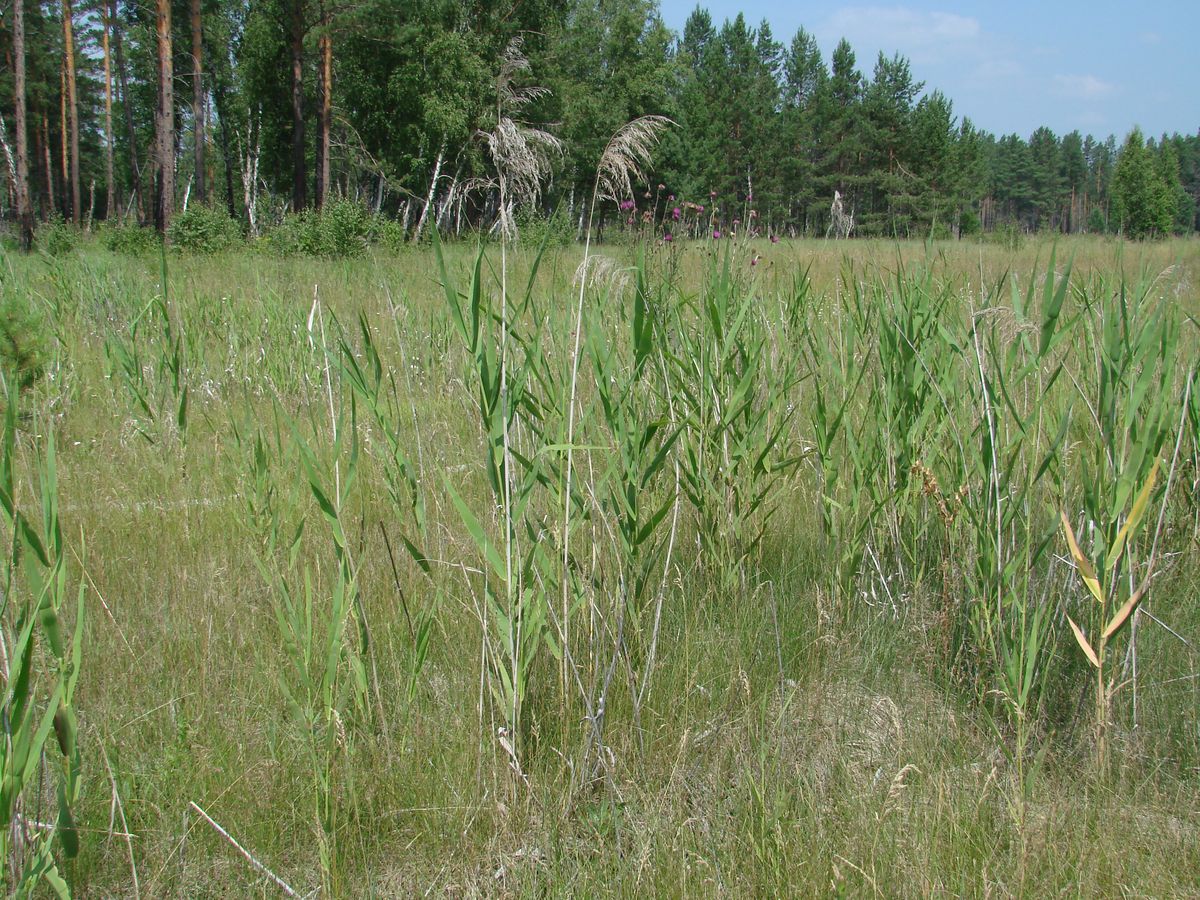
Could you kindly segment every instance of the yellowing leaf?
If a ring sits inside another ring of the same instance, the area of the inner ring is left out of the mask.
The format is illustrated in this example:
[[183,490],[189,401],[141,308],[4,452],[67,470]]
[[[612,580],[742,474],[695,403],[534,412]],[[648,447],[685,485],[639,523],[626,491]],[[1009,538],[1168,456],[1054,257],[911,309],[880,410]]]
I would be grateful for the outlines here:
[[1103,596],[1099,580],[1091,563],[1080,549],[1069,521],[1064,511],[1061,515],[1065,533],[1071,554],[1081,577],[1096,601],[1103,605]]
[[1151,471],[1136,499],[1124,524],[1118,534],[1113,546],[1106,559],[1106,565],[1111,568],[1124,550],[1126,542],[1136,531],[1140,524],[1155,484],[1160,462],[1156,459]]
[[1094,667],[1100,668],[1100,664],[1099,659],[1079,627],[1069,616],[1068,621],[1076,639],[1088,659]]
[[1113,617],[1103,632],[1103,640],[1107,641],[1112,635],[1116,633],[1142,600],[1147,586],[1143,584],[1129,599]]

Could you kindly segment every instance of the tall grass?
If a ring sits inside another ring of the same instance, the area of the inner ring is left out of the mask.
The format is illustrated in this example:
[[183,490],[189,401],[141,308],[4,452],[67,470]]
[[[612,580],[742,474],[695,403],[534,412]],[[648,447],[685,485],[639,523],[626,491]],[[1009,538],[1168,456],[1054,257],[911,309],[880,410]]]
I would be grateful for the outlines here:
[[[1004,256],[906,245],[833,259],[824,245],[648,246],[610,254],[626,277],[572,282],[580,257],[570,249],[442,246],[426,256],[283,267],[262,259],[119,261],[100,253],[19,264],[16,283],[43,297],[56,360],[10,409],[4,509],[17,554],[7,576],[6,649],[32,676],[5,679],[11,749],[24,748],[11,796],[31,798],[51,783],[65,811],[52,822],[23,800],[7,809],[32,825],[11,865],[79,893],[114,894],[130,881],[129,846],[148,893],[254,894],[268,870],[299,893],[525,892],[1112,893],[1133,885],[1162,894],[1186,893],[1194,872],[1196,732],[1195,485],[1200,438],[1194,377],[1196,248],[1177,244],[1178,266],[1141,269],[1082,242]],[[60,698],[78,723],[63,750],[49,739]],[[105,604],[85,622],[69,601],[85,580]],[[88,533],[87,581],[62,535]],[[23,496],[43,505],[38,526],[20,517]],[[184,817],[193,802],[223,833]],[[129,844],[108,820],[120,803]]]

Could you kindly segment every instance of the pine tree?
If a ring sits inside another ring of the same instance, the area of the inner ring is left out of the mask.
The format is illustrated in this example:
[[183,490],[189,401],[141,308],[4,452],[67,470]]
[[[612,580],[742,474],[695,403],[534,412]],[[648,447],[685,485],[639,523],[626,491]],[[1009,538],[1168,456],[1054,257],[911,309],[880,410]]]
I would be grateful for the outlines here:
[[862,224],[866,230],[894,234],[904,229],[912,209],[912,196],[918,191],[913,172],[903,163],[910,143],[914,100],[923,88],[923,83],[914,81],[908,60],[897,54],[890,59],[879,53],[872,80],[865,90],[863,102],[864,119],[863,124],[866,157],[863,163],[865,206]]
[[830,77],[824,84],[817,103],[816,122],[817,143],[820,149],[819,179],[823,201],[831,202],[835,192],[840,192],[848,209],[856,208],[860,168],[865,154],[862,130],[863,75],[856,67],[856,57],[848,41],[841,39],[832,56]]
[[1162,236],[1170,232],[1173,217],[1169,192],[1160,170],[1151,152],[1147,149],[1140,129],[1136,128],[1127,137],[1117,161],[1112,182],[1114,215],[1121,231],[1129,237],[1137,239]]
[[28,161],[26,77],[25,59],[26,55],[24,17],[24,0],[14,0],[13,52],[14,60],[14,87],[16,162],[16,182],[15,186],[20,248],[24,252],[31,252],[33,237],[33,218],[29,188]]
[[1057,228],[1059,210],[1063,196],[1064,180],[1062,161],[1058,139],[1050,129],[1042,126],[1033,133],[1028,143],[1031,166],[1031,184],[1034,224],[1039,229]]
[[155,213],[155,224],[159,231],[165,232],[170,224],[174,210],[175,164],[175,121],[171,19],[171,0],[156,0],[156,25],[158,72],[158,101],[155,125],[156,147],[157,189]]
[[787,219],[793,226],[806,233],[823,230],[823,219],[829,204],[819,204],[816,177],[821,153],[817,144],[818,102],[823,95],[829,75],[815,38],[801,27],[794,37],[784,63],[784,82],[781,117],[782,142],[783,148],[782,177],[791,201],[787,204]]

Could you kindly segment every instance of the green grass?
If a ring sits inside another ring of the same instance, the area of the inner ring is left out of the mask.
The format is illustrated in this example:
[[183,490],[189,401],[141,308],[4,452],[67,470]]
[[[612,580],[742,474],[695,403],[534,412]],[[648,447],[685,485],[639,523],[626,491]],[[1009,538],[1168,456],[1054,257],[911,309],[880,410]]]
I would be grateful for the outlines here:
[[[132,855],[141,896],[271,896],[276,889],[191,810],[194,801],[301,896],[503,895],[1189,896],[1200,868],[1200,613],[1197,608],[1199,404],[1180,410],[1198,353],[1200,242],[1129,244],[1085,238],[1023,244],[828,242],[650,248],[639,276],[636,248],[600,248],[629,271],[627,286],[587,290],[570,484],[564,469],[580,249],[508,251],[508,322],[499,322],[499,248],[444,247],[447,272],[469,317],[471,268],[479,261],[480,338],[460,334],[431,248],[340,262],[254,255],[169,256],[165,302],[158,256],[124,257],[90,246],[60,257],[4,258],[4,302],[25,305],[45,330],[45,373],[19,399],[16,505],[39,522],[37,475],[53,433],[71,628],[78,583],[86,587],[81,670],[74,698],[80,745],[79,857],[58,864],[76,896],[134,896]],[[1155,457],[1162,464],[1143,528],[1123,562],[1123,591],[1146,576],[1156,533],[1155,582],[1137,626],[1136,710],[1129,628],[1113,637],[1105,669],[1117,670],[1106,772],[1095,765],[1095,680],[1065,621],[1096,627],[1057,519],[1065,509],[1086,552],[1103,555],[1096,535],[1120,521]],[[283,583],[302,613],[306,577],[314,611],[303,640],[282,640]],[[1072,265],[1061,316],[1047,326],[1043,277]],[[1103,322],[1175,328],[1144,343],[1104,339]],[[52,806],[60,754],[48,750],[43,792],[26,788],[26,811]],[[486,404],[505,333],[506,391]],[[515,708],[502,673],[520,669],[524,687]],[[123,374],[111,350],[118,340],[139,362]],[[572,621],[565,654],[557,624],[565,596]],[[1029,664],[1027,681],[1004,674],[1006,657]],[[377,379],[358,318],[364,317],[380,366]],[[1101,401],[1112,402],[1113,429],[1096,426]],[[37,684],[52,690],[54,666],[45,658]],[[3,631],[11,648],[17,612],[8,606]],[[352,389],[351,355],[366,379]]]

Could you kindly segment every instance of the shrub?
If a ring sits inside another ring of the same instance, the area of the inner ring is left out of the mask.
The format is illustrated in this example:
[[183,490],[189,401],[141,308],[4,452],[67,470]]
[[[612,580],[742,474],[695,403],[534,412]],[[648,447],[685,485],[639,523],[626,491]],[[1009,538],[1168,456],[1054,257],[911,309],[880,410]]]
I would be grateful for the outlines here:
[[27,294],[5,290],[0,295],[0,366],[5,376],[22,391],[32,386],[44,373],[49,353],[49,339],[45,320]]
[[262,237],[260,245],[268,253],[279,256],[288,256],[309,252],[307,248],[313,244],[312,233],[314,229],[312,223],[312,216],[308,213],[292,214],[288,213],[276,224],[266,229]]
[[139,255],[144,254],[156,248],[158,243],[157,233],[153,229],[132,225],[104,225],[99,231],[99,239],[102,247],[114,253],[129,255]]
[[1011,222],[1005,222],[987,234],[987,240],[991,243],[999,244],[1013,251],[1020,249],[1025,237],[1019,226]]
[[374,219],[372,236],[375,243],[389,251],[395,252],[399,251],[407,245],[408,237],[406,230],[401,222],[394,219],[379,216]]
[[241,227],[223,210],[197,204],[176,216],[169,227],[167,235],[171,245],[178,250],[206,255],[222,252],[232,248],[242,241]]
[[308,252],[331,258],[347,258],[360,256],[365,252],[372,229],[372,217],[363,205],[346,199],[340,199],[327,203],[315,217],[317,233],[317,246]]
[[575,231],[567,214],[560,209],[547,216],[534,211],[522,210],[517,217],[519,240],[524,246],[541,247],[544,241],[547,247],[566,247],[575,241]]
[[304,211],[298,214],[288,214],[264,235],[264,248],[271,254],[284,256],[299,254],[337,259],[361,256],[365,252],[373,233],[380,227],[363,205],[348,200],[333,200],[320,211]]
[[979,234],[981,227],[981,223],[979,217],[973,210],[966,209],[961,212],[959,220],[959,232],[961,237],[973,236]]
[[1102,235],[1107,232],[1107,223],[1102,210],[1098,208],[1093,208],[1088,217],[1087,222],[1087,230],[1089,233]]
[[52,256],[59,256],[73,251],[79,242],[80,230],[56,215],[40,227],[36,233],[37,246],[42,250]]

